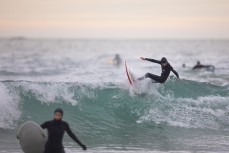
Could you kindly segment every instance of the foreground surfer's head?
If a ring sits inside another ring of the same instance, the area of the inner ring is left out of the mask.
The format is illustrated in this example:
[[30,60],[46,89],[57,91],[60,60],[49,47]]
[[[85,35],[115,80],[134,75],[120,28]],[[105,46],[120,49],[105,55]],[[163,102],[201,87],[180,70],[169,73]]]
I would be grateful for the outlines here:
[[164,57],[163,56],[161,60],[162,66],[166,66],[168,62],[166,58]]
[[61,108],[57,108],[54,112],[54,120],[61,120],[63,116],[63,110]]

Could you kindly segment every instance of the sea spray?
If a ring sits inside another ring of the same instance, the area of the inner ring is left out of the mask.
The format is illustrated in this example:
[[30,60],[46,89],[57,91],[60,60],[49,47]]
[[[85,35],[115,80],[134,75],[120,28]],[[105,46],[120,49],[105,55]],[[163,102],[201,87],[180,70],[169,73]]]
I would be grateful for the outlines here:
[[19,95],[18,95],[12,90],[10,86],[7,87],[2,81],[0,84],[0,114],[1,112],[0,119],[0,128],[7,129],[11,129],[16,127],[17,126],[17,122],[20,118],[23,110],[20,110],[19,103],[20,99]]

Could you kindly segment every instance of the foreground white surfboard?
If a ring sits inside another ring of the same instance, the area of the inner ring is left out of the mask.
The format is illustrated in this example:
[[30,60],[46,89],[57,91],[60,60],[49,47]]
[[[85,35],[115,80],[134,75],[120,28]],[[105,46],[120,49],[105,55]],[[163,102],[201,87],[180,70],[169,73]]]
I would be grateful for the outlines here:
[[42,153],[44,152],[44,148],[47,140],[47,136],[43,129],[37,124],[35,122],[31,121],[28,121],[21,125],[21,126],[18,131],[17,137],[19,141],[21,148],[24,152],[25,153]]

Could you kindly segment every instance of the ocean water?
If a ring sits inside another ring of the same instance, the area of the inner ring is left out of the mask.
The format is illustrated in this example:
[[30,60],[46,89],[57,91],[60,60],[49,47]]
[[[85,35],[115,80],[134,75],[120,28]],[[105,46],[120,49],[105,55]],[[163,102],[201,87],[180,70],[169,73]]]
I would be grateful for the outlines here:
[[[40,124],[47,120],[52,119],[53,112],[56,107],[61,107],[65,110],[63,119],[69,123],[72,129],[82,142],[88,146],[88,152],[107,152],[112,153],[116,152],[123,153],[150,152],[154,153],[171,152],[229,152],[229,41],[225,40],[186,40],[77,40],[19,39],[0,39],[0,153],[22,153],[15,134],[22,123],[28,120],[32,120]],[[160,75],[161,69],[159,65],[145,61],[139,60],[141,56],[158,59],[165,56],[183,80],[178,80],[172,74],[164,84],[154,84],[149,80],[145,80],[133,86],[129,86],[124,67],[124,62],[118,67],[112,64],[115,54],[119,54],[124,61],[126,60],[130,69],[137,78],[148,72]],[[64,140],[65,149],[66,153],[83,152],[66,134]],[[211,64],[215,66],[215,71],[202,70],[198,71],[191,70],[198,60],[205,64]],[[185,63],[186,67],[181,66]]]

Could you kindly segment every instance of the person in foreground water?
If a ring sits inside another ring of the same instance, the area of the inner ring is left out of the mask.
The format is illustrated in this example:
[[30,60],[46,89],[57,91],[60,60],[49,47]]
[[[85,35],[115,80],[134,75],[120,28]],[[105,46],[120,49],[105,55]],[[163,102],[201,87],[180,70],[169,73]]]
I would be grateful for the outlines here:
[[83,144],[82,144],[78,138],[74,135],[69,126],[68,123],[62,120],[63,115],[63,111],[61,108],[57,108],[54,112],[54,119],[50,121],[47,121],[41,125],[42,128],[48,130],[48,140],[45,146],[45,152],[43,153],[65,153],[64,148],[62,142],[63,137],[64,135],[65,130],[71,138],[82,147],[83,150],[85,150],[88,148]]
[[158,76],[150,73],[146,73],[144,77],[139,78],[139,80],[144,80],[142,79],[148,78],[152,79],[154,82],[159,83],[164,83],[167,79],[170,74],[170,70],[171,71],[175,74],[178,79],[179,79],[179,75],[168,62],[166,58],[164,56],[160,61],[153,59],[152,59],[141,57],[140,59],[149,61],[155,63],[160,64],[161,66],[162,71],[161,76]]

